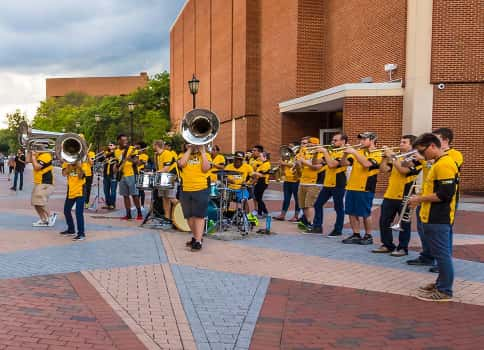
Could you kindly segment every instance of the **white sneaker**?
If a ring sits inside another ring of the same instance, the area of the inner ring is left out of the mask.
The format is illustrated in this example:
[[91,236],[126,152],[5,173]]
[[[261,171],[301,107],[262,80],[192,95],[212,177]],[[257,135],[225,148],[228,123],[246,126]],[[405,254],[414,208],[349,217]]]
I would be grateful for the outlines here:
[[56,220],[57,216],[57,213],[53,213],[49,216],[48,221],[48,226],[51,227],[55,225]]
[[49,226],[48,224],[50,223],[46,222],[42,221],[43,220],[39,220],[33,223],[32,224],[33,227],[47,227]]

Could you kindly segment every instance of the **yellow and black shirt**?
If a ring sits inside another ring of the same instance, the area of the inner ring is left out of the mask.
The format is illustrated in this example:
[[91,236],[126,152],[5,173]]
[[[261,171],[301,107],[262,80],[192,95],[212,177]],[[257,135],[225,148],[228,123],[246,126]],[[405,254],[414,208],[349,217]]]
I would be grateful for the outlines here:
[[[83,187],[86,181],[85,174],[89,166],[86,162],[81,163],[81,168],[84,174],[80,179],[78,169],[73,168],[71,172],[67,176],[67,199],[74,199],[83,196]],[[62,164],[62,170],[68,166],[66,162]]]
[[266,160],[259,165],[253,170],[264,175],[258,179],[258,182],[260,182],[264,181],[266,183],[264,184],[269,184],[269,179],[270,175],[269,173],[271,169],[271,165],[270,161]]
[[232,164],[227,165],[224,170],[231,171],[236,171],[240,172],[240,174],[228,176],[228,179],[233,181],[235,183],[229,183],[228,186],[231,189],[236,190],[240,189],[242,184],[245,184],[250,177],[254,170],[250,165],[246,163],[242,163],[242,165],[238,168],[235,167],[233,162]]
[[[200,153],[193,154],[193,152],[189,158],[185,167],[179,169],[181,178],[182,188],[183,191],[188,192],[199,191],[207,189],[210,179],[210,172],[203,173],[202,168],[202,158]],[[208,161],[211,161],[211,156],[208,154],[206,154]]]
[[[313,169],[306,165],[301,165],[301,171],[300,184],[314,184],[323,183],[324,179],[325,167],[318,169]],[[300,152],[300,158],[307,160],[318,160],[322,159],[322,153],[313,154],[305,152]]]
[[342,166],[340,161],[344,152],[336,152],[332,154],[331,153],[331,157],[339,163],[337,167],[333,168],[327,167],[324,180],[324,187],[329,188],[345,188],[347,180],[346,175],[347,166]]
[[[213,158],[212,163],[212,164],[217,165],[225,165],[225,161],[226,162],[225,158],[222,154],[218,154]],[[210,174],[211,182],[214,183],[216,182],[217,178],[217,174],[213,173],[215,171],[220,170],[213,166],[211,167]]]
[[177,155],[175,151],[169,150],[164,150],[158,157],[158,171],[162,171],[160,170],[168,166],[168,173],[177,174]]
[[89,151],[85,162],[88,166],[86,167],[85,176],[87,177],[91,177],[92,175],[92,162],[93,162],[95,158],[95,154],[93,151]]
[[[127,151],[124,149],[122,150],[118,148],[114,151],[115,156],[116,160],[117,158],[118,164],[124,163],[121,165],[121,169],[117,170],[121,172],[122,176],[134,176],[137,171],[134,166],[132,162],[129,159],[130,158],[137,155],[137,151],[133,146],[129,146]],[[123,162],[121,162],[125,159],[128,159]]]
[[352,165],[352,169],[346,186],[346,190],[369,192],[375,193],[377,181],[377,176],[379,172],[379,166],[382,160],[381,154],[378,152],[371,153],[365,150],[358,150],[358,154],[359,153],[367,158],[372,164],[368,169],[359,163],[354,156],[350,155],[347,160]]
[[441,202],[422,202],[420,210],[420,218],[423,223],[436,224],[453,224],[455,215],[457,187],[456,180],[458,169],[454,160],[449,155],[445,154],[434,162],[424,182],[422,196],[429,195],[435,193]]
[[148,162],[149,158],[148,154],[144,153],[140,153],[142,154],[139,154],[138,158],[140,162],[138,166],[138,173],[144,170],[147,162]]
[[411,162],[410,171],[406,174],[401,173],[391,164],[388,165],[391,167],[391,172],[387,189],[384,195],[384,198],[398,200],[402,200],[405,195],[409,194],[410,187],[416,178],[422,167],[421,161],[415,160]]
[[104,154],[103,161],[104,159],[104,176],[109,176],[111,177],[114,173],[114,165],[117,164],[117,160],[114,156],[114,152],[109,151],[105,151]]
[[39,170],[33,170],[33,180],[34,184],[53,184],[53,175],[52,154],[45,152],[47,153],[40,153],[37,157],[37,162],[43,167]]

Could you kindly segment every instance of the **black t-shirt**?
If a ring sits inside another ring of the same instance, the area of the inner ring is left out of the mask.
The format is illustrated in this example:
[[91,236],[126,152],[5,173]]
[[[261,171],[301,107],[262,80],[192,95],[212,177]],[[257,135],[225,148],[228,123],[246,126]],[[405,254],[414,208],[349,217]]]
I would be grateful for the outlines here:
[[[17,171],[24,171],[25,167],[25,160],[26,160],[24,155],[20,155],[22,156],[15,156],[16,168]],[[22,162],[18,161],[21,160]]]

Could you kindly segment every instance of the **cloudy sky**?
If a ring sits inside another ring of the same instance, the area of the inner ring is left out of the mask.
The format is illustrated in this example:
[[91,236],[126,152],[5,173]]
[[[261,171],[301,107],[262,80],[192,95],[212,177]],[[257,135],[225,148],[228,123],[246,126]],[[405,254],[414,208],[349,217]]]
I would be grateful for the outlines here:
[[0,21],[0,127],[2,127],[6,114],[19,109],[27,114],[29,118],[33,116],[40,101],[45,98],[45,78],[50,77],[134,75],[146,70],[149,75],[169,69],[169,29],[186,0],[1,0]]

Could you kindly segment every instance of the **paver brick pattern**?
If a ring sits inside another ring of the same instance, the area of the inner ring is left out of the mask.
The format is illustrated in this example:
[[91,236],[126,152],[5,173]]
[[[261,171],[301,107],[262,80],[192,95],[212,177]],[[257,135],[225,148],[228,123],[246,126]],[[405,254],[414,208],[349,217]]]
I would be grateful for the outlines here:
[[461,350],[482,348],[478,345],[484,343],[484,307],[457,303],[436,304],[423,302],[414,298],[384,293],[276,279],[272,279],[256,326],[250,350],[286,349],[427,349],[457,349]]
[[70,275],[52,275],[0,281],[0,349],[22,349],[26,350],[37,349],[97,349],[101,350],[120,349],[145,349],[137,339],[126,326],[107,306],[80,274]]

